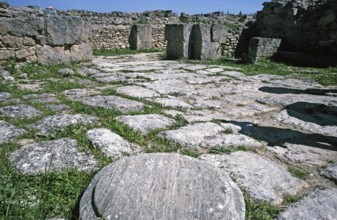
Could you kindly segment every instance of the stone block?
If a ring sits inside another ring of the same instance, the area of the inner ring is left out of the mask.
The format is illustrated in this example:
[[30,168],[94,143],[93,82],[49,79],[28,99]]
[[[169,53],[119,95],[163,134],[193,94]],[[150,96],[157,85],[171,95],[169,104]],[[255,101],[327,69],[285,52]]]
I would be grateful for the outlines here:
[[211,41],[213,42],[217,42],[223,44],[227,43],[226,42],[228,29],[226,26],[222,25],[213,25],[211,29]]
[[264,57],[272,57],[278,50],[281,44],[282,39],[274,38],[269,38],[255,37],[250,40],[249,44],[247,62],[255,62],[256,59]]
[[3,49],[5,50],[0,50],[0,60],[4,60],[8,59],[16,57],[15,56],[15,51],[11,50]]
[[39,17],[27,17],[23,18],[21,17],[19,18],[0,18],[0,34],[9,34],[13,36],[21,37],[26,36],[36,36],[41,32],[43,31],[44,27],[44,19]]
[[20,60],[25,58],[27,57],[34,56],[35,54],[35,47],[31,47],[29,48],[24,48],[17,51],[15,53],[16,58]]
[[166,55],[168,59],[172,59],[187,58],[189,57],[189,44],[191,33],[192,28],[193,24],[170,24],[165,26],[165,38],[167,42]]
[[211,40],[212,36],[211,31],[212,28],[211,25],[199,24],[197,24],[193,26],[191,33],[190,43],[189,48],[189,58],[192,59],[201,59],[203,60],[211,58],[218,58],[221,56],[220,43],[218,42],[212,42]]
[[135,50],[149,49],[152,48],[152,32],[151,25],[149,24],[137,24],[132,26],[131,31],[129,38],[130,49]]
[[89,39],[90,37],[91,29],[90,27],[91,25],[79,17],[69,17],[55,16],[45,17],[45,23],[46,43],[52,46],[71,45],[76,44]]
[[37,45],[36,48],[36,52],[38,60],[39,63],[44,64],[61,64],[66,62],[63,46],[59,47],[53,47],[46,45],[40,46],[42,45]]

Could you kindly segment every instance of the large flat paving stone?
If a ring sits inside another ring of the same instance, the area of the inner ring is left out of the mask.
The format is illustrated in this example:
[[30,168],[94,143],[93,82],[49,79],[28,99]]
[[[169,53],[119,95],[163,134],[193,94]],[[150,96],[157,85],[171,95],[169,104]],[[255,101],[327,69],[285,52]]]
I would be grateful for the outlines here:
[[137,145],[129,142],[127,141],[117,134],[114,133],[107,129],[103,128],[98,128],[100,129],[93,129],[88,131],[87,133],[87,137],[93,146],[99,149],[100,149],[101,152],[107,156],[115,158],[120,158],[124,156],[125,155],[129,155],[136,154],[141,152],[141,148]]
[[204,123],[198,123],[182,127],[176,130],[171,130],[162,132],[158,134],[169,140],[179,144],[183,146],[194,148],[200,147],[204,148],[223,147],[243,146],[252,147],[260,147],[261,143],[247,136],[239,134],[225,134],[225,128],[215,123],[209,122]]
[[154,101],[164,106],[165,107],[178,108],[189,109],[193,107],[193,106],[182,100],[178,98],[156,98]]
[[108,109],[114,109],[123,112],[137,111],[142,110],[145,106],[144,104],[140,102],[127,99],[116,96],[103,96],[97,95],[99,96],[91,96],[82,98],[80,101],[85,104],[89,106],[96,107],[100,107]]
[[292,205],[279,215],[277,219],[282,220],[297,220],[301,219],[306,220],[335,220],[337,216],[337,188],[328,188],[323,190],[317,189],[309,195],[298,202]]
[[332,180],[336,182],[337,184],[337,162],[334,162],[336,163],[329,165],[326,169],[325,168],[322,172],[323,175]]
[[236,219],[240,220],[245,218],[245,206],[242,193],[236,184],[224,173],[219,172],[219,170],[201,161],[194,158],[173,154],[146,154],[123,158],[114,163],[109,165],[101,170],[94,178],[81,199],[80,206],[80,219],[96,219],[99,217],[106,219],[137,219],[141,220],[154,219],[165,219],[169,220],[184,219]]
[[0,144],[2,144],[7,143],[16,138],[22,135],[26,132],[24,129],[19,129],[12,125],[2,120],[0,120]]
[[145,88],[140,86],[123,86],[125,87],[121,87],[116,90],[119,93],[133,97],[140,98],[149,98],[160,97],[160,94],[150,89]]
[[39,103],[44,104],[55,103],[59,102],[59,99],[55,96],[57,95],[49,93],[45,93],[43,94],[34,94],[26,95],[22,97],[23,99],[28,100],[34,103]]
[[175,121],[174,120],[159,114],[146,114],[148,115],[143,115],[125,116],[121,116],[117,118],[118,121],[127,125],[135,130],[139,131],[143,134],[146,134],[154,130],[160,129],[164,129],[168,127],[173,125]]
[[284,195],[296,195],[308,185],[305,182],[292,176],[285,168],[268,159],[262,157],[254,153],[238,151],[228,155],[216,155],[206,154],[201,156],[200,158],[213,165],[220,168],[225,172],[231,175],[241,187],[245,189],[249,192],[250,196],[256,199],[270,202],[274,204],[278,204],[282,203]]
[[30,118],[38,116],[42,114],[42,112],[31,106],[23,104],[19,104],[21,105],[15,105],[7,106],[0,108],[0,114],[4,115],[8,117],[15,118],[19,118],[21,119],[26,118]]
[[98,163],[93,156],[89,154],[78,150],[77,141],[72,139],[64,138],[65,139],[54,140],[31,144],[24,146],[20,149],[13,152],[10,156],[11,163],[13,164],[16,169],[25,174],[38,174],[48,172],[50,171],[55,172],[74,168],[81,171],[86,171],[88,172],[93,171]]
[[98,118],[93,116],[91,116],[84,114],[77,114],[73,115],[67,114],[56,114],[58,115],[48,116],[33,124],[32,127],[36,129],[40,132],[43,133],[52,132],[73,125],[83,125],[94,124],[98,122]]

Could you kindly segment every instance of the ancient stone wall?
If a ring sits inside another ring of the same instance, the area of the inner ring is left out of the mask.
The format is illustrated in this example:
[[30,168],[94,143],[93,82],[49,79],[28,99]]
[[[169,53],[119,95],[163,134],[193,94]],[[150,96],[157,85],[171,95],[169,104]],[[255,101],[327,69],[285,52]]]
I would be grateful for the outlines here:
[[257,16],[256,31],[256,36],[274,38],[281,38],[282,40],[281,50],[286,50],[318,54],[333,55],[337,54],[337,0],[287,0],[279,1],[273,0],[272,2],[264,3],[264,7],[262,11],[258,12]]
[[14,8],[5,3],[0,3],[0,61],[11,59],[15,59],[19,61],[32,62],[38,62],[44,64],[56,64],[74,62],[87,60],[91,60],[92,56],[92,46],[89,40],[91,33],[91,25],[80,17],[66,16],[58,16],[55,11],[51,9],[47,9],[43,11],[37,7],[26,7]]
[[242,38],[241,34],[245,28],[245,24],[253,20],[253,16],[241,16],[229,15],[221,13],[191,15],[183,14],[179,16],[171,11],[153,11],[141,13],[125,13],[121,12],[101,13],[85,11],[71,10],[73,11],[58,11],[58,14],[66,15],[79,16],[88,20],[92,23],[92,27],[93,33],[92,42],[95,48],[99,49],[104,48],[114,49],[127,48],[131,47],[128,41],[133,24],[150,24],[152,29],[152,48],[162,49],[166,48],[165,33],[165,25],[168,24],[191,23],[214,24],[220,24],[228,27],[228,31],[226,41],[223,45],[223,54],[228,57],[232,57],[243,52],[239,44],[239,43]]

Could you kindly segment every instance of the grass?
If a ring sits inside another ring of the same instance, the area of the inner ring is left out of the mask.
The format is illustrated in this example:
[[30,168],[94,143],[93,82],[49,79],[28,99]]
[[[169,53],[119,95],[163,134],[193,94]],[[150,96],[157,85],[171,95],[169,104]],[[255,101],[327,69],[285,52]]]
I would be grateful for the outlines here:
[[230,154],[237,151],[254,151],[255,149],[250,147],[242,146],[233,146],[231,147],[216,147],[211,149],[209,153],[218,154]]
[[301,179],[305,180],[309,178],[310,177],[310,173],[307,171],[301,168],[300,168],[290,165],[289,167],[288,165],[288,170],[293,176],[298,178]]
[[159,52],[163,52],[163,50],[162,49],[158,49],[154,48],[142,50],[132,50],[128,48],[124,48],[126,49],[94,49],[94,50],[93,54],[96,56],[113,56],[128,55],[142,53],[150,53]]
[[283,75],[281,76],[291,75],[296,78],[304,78],[313,80],[325,86],[337,85],[337,67],[321,68],[302,67],[298,67],[276,62],[272,61],[268,59],[260,59],[257,63],[253,64],[243,64],[235,60],[224,59],[214,59],[199,61],[201,60],[190,60],[182,59],[183,63],[184,62],[195,64],[202,64],[213,65],[228,66],[232,67],[241,68],[243,73],[247,75],[267,74],[276,75]]
[[245,219],[248,220],[271,220],[275,218],[278,214],[280,212],[280,208],[277,206],[264,201],[259,201],[252,198],[251,198],[247,192],[243,190],[245,203],[246,205],[246,212]]

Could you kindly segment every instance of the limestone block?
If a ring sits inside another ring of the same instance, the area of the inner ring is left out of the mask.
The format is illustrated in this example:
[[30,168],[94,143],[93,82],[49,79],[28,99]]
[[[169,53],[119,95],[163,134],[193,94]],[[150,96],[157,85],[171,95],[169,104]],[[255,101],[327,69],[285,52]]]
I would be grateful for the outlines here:
[[87,40],[90,36],[91,29],[89,24],[80,17],[69,17],[55,16],[45,17],[45,30],[47,39],[46,40],[48,45],[56,46],[67,45],[67,44],[71,45],[79,43],[79,42]]
[[217,42],[223,44],[227,43],[226,42],[226,35],[227,37],[228,28],[226,26],[222,25],[213,25],[211,29],[211,33],[212,33],[211,37],[211,41],[213,42]]
[[23,43],[23,39],[22,37],[18,37],[9,35],[4,35],[2,40],[3,42],[7,47],[14,48],[22,47]]
[[15,56],[16,54],[16,58],[20,60],[25,58],[27,57],[34,56],[35,54],[35,47],[31,47],[29,48],[24,48],[17,51],[16,50]]
[[15,56],[15,51],[13,50],[2,49],[1,51],[0,49],[0,60],[4,60],[8,59],[16,57]]
[[71,61],[66,61],[63,47],[53,47],[46,45],[42,46],[38,45],[36,47],[36,51],[38,62],[42,64],[59,64],[69,62]]
[[148,49],[152,48],[152,32],[151,25],[149,24],[138,24],[132,26],[131,31],[129,38],[130,49],[134,50]]
[[277,52],[282,40],[277,38],[267,38],[255,37],[250,40],[249,44],[248,53],[248,58],[250,62],[253,62],[257,59],[263,57],[271,57]]
[[92,60],[93,56],[93,52],[92,45],[91,43],[82,43],[78,45],[74,45],[71,47],[71,51],[69,55],[69,60],[71,60],[73,62],[85,61],[89,61]]
[[41,17],[22,17],[18,18],[0,18],[0,34],[8,34],[19,37],[28,36],[37,36],[44,28],[44,19]]
[[189,57],[189,44],[192,27],[194,25],[190,24],[170,24],[165,26],[165,38],[167,42],[166,55],[168,59],[172,59],[187,58]]

